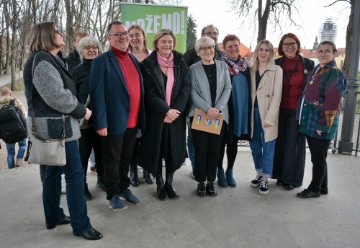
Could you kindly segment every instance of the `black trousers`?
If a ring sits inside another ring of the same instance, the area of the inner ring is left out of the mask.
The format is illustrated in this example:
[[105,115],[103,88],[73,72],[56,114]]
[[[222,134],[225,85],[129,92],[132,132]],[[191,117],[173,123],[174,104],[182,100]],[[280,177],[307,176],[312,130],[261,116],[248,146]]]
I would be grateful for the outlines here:
[[107,198],[109,200],[115,195],[128,188],[130,184],[130,181],[128,177],[129,167],[133,152],[136,140],[137,128],[135,127],[133,128],[129,128],[125,131],[123,135],[109,135],[101,138],[102,154],[102,160],[104,169],[105,179]]
[[102,161],[101,142],[100,137],[97,133],[93,128],[89,128],[91,129],[81,129],[81,137],[79,140],[79,147],[80,157],[84,172],[84,179],[86,184],[86,177],[88,166],[88,162],[91,152],[92,148],[94,150],[95,160],[98,177],[102,177],[104,176],[104,172],[103,168]]
[[326,189],[328,185],[327,160],[327,155],[331,140],[321,139],[315,138],[308,136],[306,136],[310,151],[311,155],[311,160],[313,165],[312,176],[312,180],[308,188],[310,190],[314,192],[320,192],[321,189]]
[[216,171],[220,157],[221,147],[225,134],[226,127],[226,123],[224,122],[221,130],[220,135],[213,134],[197,130],[191,129],[193,141],[195,149],[195,177],[196,181],[201,182],[209,181],[210,182],[214,182],[216,178]]
[[285,184],[290,184],[298,187],[302,185],[304,174],[305,162],[306,148],[306,144],[305,135],[298,133],[298,126],[296,118],[296,110],[291,110],[281,109],[279,117],[279,125],[278,129],[279,131],[275,149],[274,164],[273,169],[273,173],[272,177],[281,181]]
[[220,152],[220,156],[218,164],[218,169],[223,169],[223,160],[225,152],[225,147],[226,145],[227,163],[227,169],[233,169],[234,164],[237,156],[238,150],[238,144],[239,138],[233,135],[233,142],[229,144],[230,143],[226,144],[226,137],[225,139],[226,134],[225,134],[223,139]]

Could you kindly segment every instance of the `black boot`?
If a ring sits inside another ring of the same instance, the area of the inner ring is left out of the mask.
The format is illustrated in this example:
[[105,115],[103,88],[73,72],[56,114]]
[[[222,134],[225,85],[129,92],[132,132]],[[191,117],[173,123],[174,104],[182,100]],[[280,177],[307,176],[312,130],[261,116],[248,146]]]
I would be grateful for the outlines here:
[[86,182],[84,185],[84,195],[86,200],[91,200],[92,199],[92,195],[89,190],[88,188],[88,184]]
[[166,196],[166,192],[164,187],[164,183],[161,173],[160,175],[156,175],[157,192],[157,195],[160,200],[165,200]]
[[151,173],[145,170],[144,171],[144,177],[147,184],[152,184],[154,183],[154,179]]
[[168,173],[166,176],[165,189],[167,194],[170,199],[176,199],[180,197],[175,190],[172,185],[173,179],[173,173]]
[[139,184],[138,177],[138,173],[137,164],[130,164],[130,184],[135,187],[137,187]]

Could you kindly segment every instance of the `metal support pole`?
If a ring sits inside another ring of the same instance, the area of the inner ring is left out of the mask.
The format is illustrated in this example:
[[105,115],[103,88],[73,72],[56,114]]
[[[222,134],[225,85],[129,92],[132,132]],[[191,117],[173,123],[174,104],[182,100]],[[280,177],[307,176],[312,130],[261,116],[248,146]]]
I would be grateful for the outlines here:
[[341,138],[339,142],[339,153],[348,155],[352,155],[353,143],[352,139],[354,126],[356,106],[357,90],[360,85],[358,81],[359,62],[360,52],[360,0],[356,1],[355,2],[354,20],[353,27],[353,37],[351,49],[350,66],[349,68],[348,83],[345,93],[345,103],[343,119],[342,127]]

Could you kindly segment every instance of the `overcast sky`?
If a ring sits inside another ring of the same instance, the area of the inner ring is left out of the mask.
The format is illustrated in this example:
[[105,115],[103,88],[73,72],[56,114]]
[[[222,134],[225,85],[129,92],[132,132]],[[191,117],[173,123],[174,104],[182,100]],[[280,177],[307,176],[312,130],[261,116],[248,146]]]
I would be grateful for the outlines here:
[[[334,0],[299,0],[297,3],[298,9],[298,13],[294,13],[293,18],[300,27],[292,26],[286,19],[281,23],[282,31],[278,28],[274,31],[273,24],[268,24],[267,38],[277,47],[279,41],[282,35],[289,32],[295,33],[300,39],[302,47],[312,48],[316,36],[319,36],[320,29],[326,18],[331,17],[337,26],[337,38],[335,42],[338,48],[345,47],[346,28],[350,11],[350,4],[341,2],[332,7],[325,8],[325,6]],[[219,38],[220,43],[226,34],[235,34],[239,36],[241,41],[247,46],[254,48],[256,44],[257,36],[257,32],[255,28],[255,22],[251,23],[249,17],[245,24],[242,24],[239,17],[232,11],[228,0],[183,0],[181,6],[188,6],[188,14],[192,14],[197,23],[197,37],[199,38],[202,27],[212,23],[219,28],[220,33]]]

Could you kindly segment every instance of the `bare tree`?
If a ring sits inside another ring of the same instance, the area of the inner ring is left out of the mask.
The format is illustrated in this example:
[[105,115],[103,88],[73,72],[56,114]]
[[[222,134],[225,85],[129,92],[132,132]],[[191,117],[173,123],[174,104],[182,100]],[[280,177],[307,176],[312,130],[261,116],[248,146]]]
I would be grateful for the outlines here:
[[350,54],[352,45],[353,35],[354,11],[355,13],[355,1],[357,0],[337,0],[326,6],[327,7],[334,5],[337,3],[342,2],[346,2],[350,4],[350,12],[349,19],[346,32],[346,51],[344,63],[342,69],[345,73],[347,75],[349,74]]
[[292,18],[292,14],[294,10],[298,10],[294,4],[297,0],[260,0],[256,1],[248,0],[229,0],[233,8],[240,17],[248,17],[252,18],[252,16],[257,17],[258,27],[258,33],[257,40],[258,42],[266,38],[267,30],[267,25],[270,20],[275,26],[281,28],[279,20],[285,15],[292,24],[296,25]]

